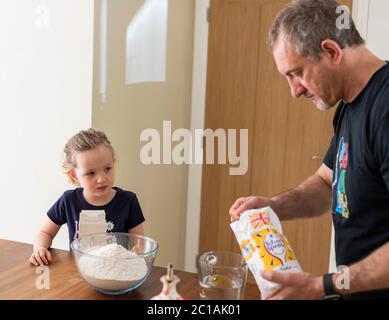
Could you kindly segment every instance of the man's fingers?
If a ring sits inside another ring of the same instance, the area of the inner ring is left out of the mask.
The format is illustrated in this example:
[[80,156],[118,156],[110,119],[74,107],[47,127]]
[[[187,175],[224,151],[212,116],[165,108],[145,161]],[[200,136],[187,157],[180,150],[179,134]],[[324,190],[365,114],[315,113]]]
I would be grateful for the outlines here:
[[240,215],[245,211],[262,207],[269,205],[270,201],[269,199],[259,197],[251,196],[249,197],[245,197],[237,199],[231,207],[229,211],[230,216],[232,222],[240,219]]
[[285,273],[268,270],[265,270],[261,272],[262,279],[263,278],[271,282],[273,282],[278,283],[282,285],[287,283],[289,278],[289,277],[288,273]]
[[233,215],[237,208],[238,209],[241,205],[243,202],[244,204],[245,198],[240,198],[238,199],[237,199],[231,207],[229,211],[230,215]]
[[240,219],[240,215],[247,210],[252,209],[251,202],[250,200],[247,200],[241,204],[235,211],[233,215],[236,220]]
[[232,206],[229,212],[231,218],[231,222],[236,221],[234,220],[239,220],[241,213],[245,211],[247,206],[248,198],[239,198],[239,199],[235,201],[235,202]]
[[231,222],[233,222],[240,219],[240,215],[241,211],[238,211],[234,212],[234,213],[230,215]]
[[268,298],[267,300],[283,300],[286,298],[284,298],[282,294],[281,296],[280,290],[279,292]]

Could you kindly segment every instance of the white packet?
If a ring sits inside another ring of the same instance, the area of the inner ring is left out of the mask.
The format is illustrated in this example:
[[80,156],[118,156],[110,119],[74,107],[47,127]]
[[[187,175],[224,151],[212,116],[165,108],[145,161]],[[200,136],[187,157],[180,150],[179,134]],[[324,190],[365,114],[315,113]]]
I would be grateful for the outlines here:
[[106,233],[107,228],[106,219],[106,214],[104,210],[83,210],[80,212],[79,233],[80,237],[86,236],[92,234],[102,233]]
[[231,223],[231,227],[235,235],[241,249],[243,255],[256,281],[261,293],[262,298],[267,299],[277,292],[281,288],[280,284],[265,280],[260,275],[260,270],[272,270],[282,272],[301,272],[302,270],[292,249],[286,237],[282,234],[282,230],[280,222],[276,214],[269,206],[265,208],[249,210],[242,213],[239,220]]

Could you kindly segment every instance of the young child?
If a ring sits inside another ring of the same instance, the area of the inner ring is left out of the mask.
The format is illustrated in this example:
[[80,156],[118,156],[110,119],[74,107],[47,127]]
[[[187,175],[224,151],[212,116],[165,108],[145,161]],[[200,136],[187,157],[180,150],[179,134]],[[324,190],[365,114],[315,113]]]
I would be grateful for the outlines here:
[[91,128],[85,131],[81,131],[68,141],[64,149],[65,157],[63,165],[69,178],[73,184],[81,187],[66,191],[48,211],[46,220],[38,234],[33,246],[33,252],[29,260],[34,265],[48,265],[52,258],[49,249],[54,238],[62,225],[67,223],[69,234],[69,243],[78,237],[80,211],[85,210],[104,210],[109,231],[116,232],[127,232],[143,235],[143,224],[145,220],[137,198],[134,193],[114,187],[115,174],[114,165],[115,161],[113,147],[103,132]]

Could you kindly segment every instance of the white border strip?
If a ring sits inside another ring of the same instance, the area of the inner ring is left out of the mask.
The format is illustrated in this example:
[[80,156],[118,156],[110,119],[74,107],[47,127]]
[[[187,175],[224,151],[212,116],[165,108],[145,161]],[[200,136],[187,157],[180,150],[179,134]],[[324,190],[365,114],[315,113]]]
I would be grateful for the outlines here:
[[[208,51],[208,33],[207,10],[210,5],[210,0],[195,0],[195,23],[194,46],[193,80],[192,91],[191,122],[191,127],[192,133],[196,129],[204,129],[206,89],[207,63]],[[201,203],[202,165],[196,165],[194,164],[189,166],[188,181],[187,204],[186,230],[185,237],[185,271],[196,272],[196,259],[199,248],[200,221]]]

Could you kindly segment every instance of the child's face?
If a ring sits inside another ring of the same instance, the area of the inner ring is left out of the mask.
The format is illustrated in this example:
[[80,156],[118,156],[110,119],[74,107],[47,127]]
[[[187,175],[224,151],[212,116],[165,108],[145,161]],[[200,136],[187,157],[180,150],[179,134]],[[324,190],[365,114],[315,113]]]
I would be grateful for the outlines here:
[[84,192],[89,196],[98,199],[103,199],[111,194],[115,178],[114,165],[114,161],[112,152],[108,147],[101,145],[94,149],[82,152],[78,152],[75,157],[76,167],[73,171],[76,179],[84,190]]

